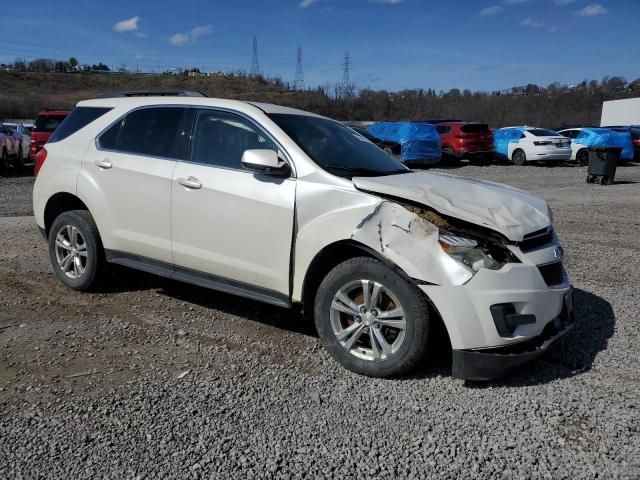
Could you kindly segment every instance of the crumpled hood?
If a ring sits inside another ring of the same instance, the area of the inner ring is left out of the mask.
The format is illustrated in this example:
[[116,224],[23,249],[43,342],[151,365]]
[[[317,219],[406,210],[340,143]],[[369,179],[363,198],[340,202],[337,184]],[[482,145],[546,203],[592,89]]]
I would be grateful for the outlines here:
[[524,191],[498,183],[460,177],[442,173],[420,172],[380,177],[355,177],[351,180],[358,189],[409,200],[429,207],[441,214],[459,219],[497,231],[513,241],[522,241],[526,234],[545,228],[551,224],[551,212],[546,201]]

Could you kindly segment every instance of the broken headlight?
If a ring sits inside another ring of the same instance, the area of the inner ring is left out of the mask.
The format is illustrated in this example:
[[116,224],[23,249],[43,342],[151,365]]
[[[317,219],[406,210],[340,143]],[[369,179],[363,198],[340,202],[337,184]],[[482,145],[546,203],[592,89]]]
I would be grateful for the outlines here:
[[475,274],[482,268],[487,268],[493,270],[498,270],[505,264],[496,260],[488,249],[479,246],[477,241],[469,238],[451,235],[439,235],[439,242],[444,251],[455,260]]

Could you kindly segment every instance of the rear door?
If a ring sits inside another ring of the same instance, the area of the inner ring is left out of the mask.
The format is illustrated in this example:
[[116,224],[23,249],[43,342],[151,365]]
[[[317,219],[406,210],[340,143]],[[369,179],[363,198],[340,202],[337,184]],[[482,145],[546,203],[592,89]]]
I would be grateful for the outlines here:
[[172,246],[177,275],[206,273],[208,279],[253,291],[264,290],[268,296],[275,292],[288,302],[289,272],[294,219],[295,179],[268,176],[243,169],[240,158],[246,149],[279,149],[274,140],[258,125],[247,118],[231,112],[212,109],[198,109],[194,111],[193,135],[189,160],[178,162],[173,176],[171,213]]
[[96,218],[105,247],[113,255],[127,254],[172,263],[170,218],[171,206],[171,186],[172,176],[178,159],[184,158],[188,143],[185,125],[188,109],[180,106],[153,106],[132,111],[109,128],[91,145],[83,161],[83,173],[78,182],[78,190],[82,197],[90,199],[94,204],[89,206]]

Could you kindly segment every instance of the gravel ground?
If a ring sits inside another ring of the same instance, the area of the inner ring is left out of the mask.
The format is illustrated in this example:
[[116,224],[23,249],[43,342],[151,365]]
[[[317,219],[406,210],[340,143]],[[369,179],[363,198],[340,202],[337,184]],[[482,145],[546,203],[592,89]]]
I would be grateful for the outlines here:
[[581,322],[554,351],[510,378],[486,384],[470,384],[451,378],[446,351],[435,355],[413,375],[393,380],[366,379],[341,369],[321,348],[312,328],[295,313],[125,270],[116,270],[106,291],[84,295],[63,288],[49,268],[45,246],[30,216],[30,177],[0,180],[0,478],[431,478],[640,478],[640,414],[639,298],[640,166],[619,167],[616,186],[585,185],[585,168],[565,166],[551,167],[474,166],[465,164],[448,172],[504,182],[544,196],[554,208],[556,227],[567,252],[567,269],[576,288],[576,313]]

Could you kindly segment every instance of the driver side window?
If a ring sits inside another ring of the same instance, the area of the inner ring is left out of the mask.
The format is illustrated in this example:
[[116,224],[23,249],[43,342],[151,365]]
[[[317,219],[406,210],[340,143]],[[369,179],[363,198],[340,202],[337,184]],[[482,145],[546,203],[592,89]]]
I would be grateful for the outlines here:
[[254,149],[267,149],[279,151],[275,144],[252,124],[240,116],[224,112],[212,110],[199,110],[196,114],[190,160],[195,163],[239,170],[243,169],[241,162],[242,156],[245,150]]

